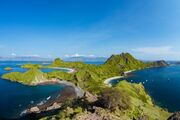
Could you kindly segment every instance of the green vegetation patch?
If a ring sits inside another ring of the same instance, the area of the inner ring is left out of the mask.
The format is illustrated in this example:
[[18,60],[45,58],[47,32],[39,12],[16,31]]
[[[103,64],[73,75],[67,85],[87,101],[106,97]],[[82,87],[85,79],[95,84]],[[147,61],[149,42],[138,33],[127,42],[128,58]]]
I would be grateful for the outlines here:
[[47,79],[47,74],[40,71],[40,70],[36,68],[32,68],[30,69],[26,72],[25,73],[15,72],[8,73],[3,75],[2,78],[5,79],[18,82],[23,83],[21,84],[31,85],[41,82],[46,81]]
[[6,68],[3,69],[7,71],[9,71],[14,69],[10,67],[6,67]]

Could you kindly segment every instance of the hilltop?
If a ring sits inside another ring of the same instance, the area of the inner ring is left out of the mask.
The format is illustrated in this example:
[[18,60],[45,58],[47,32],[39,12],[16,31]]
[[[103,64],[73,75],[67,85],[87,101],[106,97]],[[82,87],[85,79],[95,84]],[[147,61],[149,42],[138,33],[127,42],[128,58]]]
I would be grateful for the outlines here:
[[[164,61],[150,62],[144,62],[137,59],[132,56],[131,54],[127,53],[122,53],[117,55],[113,55],[109,58],[107,60],[104,64],[100,65],[94,65],[86,64],[83,62],[65,62],[61,59],[60,58],[56,58],[49,66],[44,66],[36,64],[26,64],[21,66],[22,68],[26,68],[31,69],[25,73],[17,73],[19,72],[8,73],[2,76],[2,78],[7,79],[8,79],[22,83],[31,85],[32,83],[36,83],[39,81],[38,80],[34,78],[40,78],[40,77],[35,77],[35,75],[38,76],[46,76],[41,78],[43,78],[43,79],[39,80],[42,82],[44,80],[50,79],[55,77],[63,80],[67,80],[83,88],[92,92],[99,92],[95,90],[97,89],[101,86],[103,86],[103,80],[104,80],[111,77],[117,76],[124,75],[124,72],[131,70],[135,70],[147,68],[152,67],[158,67],[165,66],[169,65]],[[55,67],[60,67],[73,68],[77,72],[69,74],[65,72],[60,71],[56,71],[52,72],[46,74],[37,69],[41,68],[51,68]],[[97,84],[100,86],[95,86],[93,85]],[[35,73],[35,74],[31,74],[33,73]],[[28,76],[27,78],[25,77]]]
[[10,80],[19,82],[23,84],[29,85],[33,85],[36,83],[46,81],[54,78],[60,80],[66,80],[74,84],[78,87],[82,88],[86,92],[85,96],[81,98],[76,100],[70,104],[66,105],[62,109],[58,114],[42,119],[52,119],[56,118],[61,119],[73,119],[77,120],[92,119],[99,119],[106,118],[111,120],[126,119],[124,120],[137,119],[144,118],[145,120],[150,119],[150,120],[159,119],[164,120],[170,116],[170,113],[157,106],[153,104],[151,97],[146,93],[144,88],[142,84],[129,83],[126,81],[122,81],[118,84],[112,87],[110,87],[104,84],[104,80],[111,77],[123,75],[125,71],[143,69],[151,67],[160,67],[169,65],[165,61],[149,62],[144,62],[134,58],[131,54],[127,53],[121,53],[123,54],[113,55],[102,65],[94,65],[86,64],[82,62],[65,62],[59,58],[56,59],[46,68],[59,67],[73,68],[77,71],[73,73],[68,73],[60,71],[55,71],[48,73],[44,73],[40,71],[38,65],[23,65],[30,68],[27,72],[23,73],[14,72],[2,75],[2,78],[6,79],[10,79]]
[[45,81],[47,81],[47,74],[42,72],[37,68],[34,67],[34,68],[29,69],[27,72],[23,73],[17,72],[13,72],[6,74],[3,75],[2,78],[5,79],[18,82],[23,83],[21,84],[31,85]]

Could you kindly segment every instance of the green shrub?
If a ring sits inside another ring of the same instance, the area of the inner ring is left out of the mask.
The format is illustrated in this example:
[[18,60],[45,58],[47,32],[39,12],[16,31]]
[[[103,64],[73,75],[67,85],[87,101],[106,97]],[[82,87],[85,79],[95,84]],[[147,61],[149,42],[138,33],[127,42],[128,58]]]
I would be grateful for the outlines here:
[[99,101],[102,105],[104,107],[113,111],[117,108],[122,109],[124,110],[129,108],[129,101],[130,103],[128,95],[124,94],[123,91],[113,88],[107,88],[103,90],[100,95]]

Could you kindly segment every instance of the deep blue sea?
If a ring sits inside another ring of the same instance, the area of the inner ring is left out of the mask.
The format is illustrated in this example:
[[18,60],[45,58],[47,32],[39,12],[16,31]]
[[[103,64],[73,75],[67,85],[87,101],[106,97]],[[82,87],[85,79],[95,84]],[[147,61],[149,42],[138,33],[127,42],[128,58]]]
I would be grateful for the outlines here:
[[[60,85],[49,85],[29,86],[23,85],[15,82],[7,81],[9,80],[4,80],[0,78],[0,120],[3,119],[8,118],[8,119],[20,117],[18,116],[25,110],[42,102],[43,101],[47,100],[47,98],[52,97],[54,97],[59,94],[62,89],[63,91],[64,86]],[[4,74],[10,72],[25,72],[28,70],[26,69],[22,69],[21,66],[22,65],[26,63],[31,63],[44,65],[48,65],[52,62],[46,62],[28,61],[0,61],[0,77]],[[98,65],[104,63],[102,62],[87,62],[87,64],[93,64]],[[40,69],[44,72],[48,72],[55,71],[55,69]],[[5,67],[11,67],[14,69],[10,71],[8,71],[4,70]],[[69,70],[62,69],[59,70],[67,72]]]
[[[65,86],[59,85],[47,85],[31,86],[33,87],[23,85],[18,83],[5,80],[4,80],[0,78],[0,119],[9,118],[14,118],[18,117],[21,113],[21,112],[30,107],[40,103],[43,101],[45,101],[49,96],[53,97],[53,95],[57,95],[63,88]],[[28,70],[20,68],[21,65],[25,63],[36,63],[45,65],[50,63],[44,62],[31,62],[5,61],[0,61],[0,76],[5,73],[10,72],[24,72]],[[11,67],[14,69],[11,71],[5,71],[4,68],[6,67]],[[53,69],[42,69],[42,71],[47,72],[53,71]]]
[[[150,95],[153,99],[155,103],[167,109],[172,112],[176,111],[180,111],[180,77],[180,65],[176,65],[178,66],[173,66],[157,68],[153,68],[136,71],[131,73],[129,77],[125,78],[123,78],[130,82],[137,83],[142,82],[144,85],[146,90]],[[28,108],[37,104],[45,100],[50,96],[52,97],[57,95],[63,88],[65,86],[59,85],[47,85],[31,86],[33,87],[23,85],[18,83],[0,79],[0,119],[5,118],[15,118],[19,116],[21,112]],[[0,61],[0,76],[5,73],[14,71],[23,72],[27,71],[27,69],[24,69],[20,68],[21,65],[27,63],[36,63],[46,65],[50,64],[50,62],[28,62],[8,61]],[[88,64],[94,64],[98,65],[104,63],[102,62],[88,62]],[[4,68],[6,67],[11,67],[14,69],[11,71],[5,71]],[[42,69],[43,72],[48,72],[53,71],[53,69]],[[117,79],[111,82],[114,84],[118,83],[118,82],[122,79]]]
[[[133,72],[128,76],[130,77],[122,78],[130,82],[135,83],[143,83],[146,90],[153,99],[154,103],[162,107],[167,109],[171,112],[180,111],[180,65],[176,65],[176,66],[163,67],[155,68],[151,68],[137,71]],[[112,85],[113,84],[119,83],[118,82],[123,79],[117,79],[112,81]]]

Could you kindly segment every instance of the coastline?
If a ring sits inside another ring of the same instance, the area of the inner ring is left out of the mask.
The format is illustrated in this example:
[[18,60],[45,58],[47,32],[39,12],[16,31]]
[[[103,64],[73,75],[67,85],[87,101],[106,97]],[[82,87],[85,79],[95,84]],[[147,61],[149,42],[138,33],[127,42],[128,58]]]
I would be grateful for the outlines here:
[[109,85],[107,86],[112,87],[112,85],[110,83],[112,80],[117,79],[123,78],[125,76],[113,76],[115,77],[107,78],[108,79],[104,80],[104,84]]
[[126,75],[132,72],[137,71],[135,70],[130,70],[122,73],[125,75],[121,76],[116,76],[108,78],[104,80],[104,84],[109,85],[107,86],[112,87],[112,84],[110,82],[116,79],[125,78],[123,77],[128,76]]
[[131,70],[124,72],[125,76],[130,73],[136,71],[134,68],[133,70]]
[[69,82],[65,80],[55,79],[57,78],[53,78],[42,82],[39,82],[32,85],[36,85],[34,86],[39,85],[44,85],[57,84],[61,84],[66,86],[73,87],[76,93],[77,97],[82,97],[84,95],[84,91],[79,87],[74,85],[72,82]]
[[63,90],[59,92],[60,93],[56,96],[58,97],[52,98],[51,96],[47,98],[45,102],[41,104],[38,104],[34,106],[32,106],[21,112],[21,116],[19,117],[23,117],[27,115],[36,114],[44,112],[47,112],[52,110],[54,111],[61,108],[64,102],[65,101],[74,99],[81,98],[84,96],[84,91],[82,89],[71,82],[65,81],[66,80],[61,80],[55,78],[42,82],[35,84],[36,85],[56,84],[60,84],[65,86]]
[[68,70],[67,74],[68,73],[72,73],[76,72],[76,70],[72,68],[68,68],[60,67],[47,67],[51,69],[62,70]]

